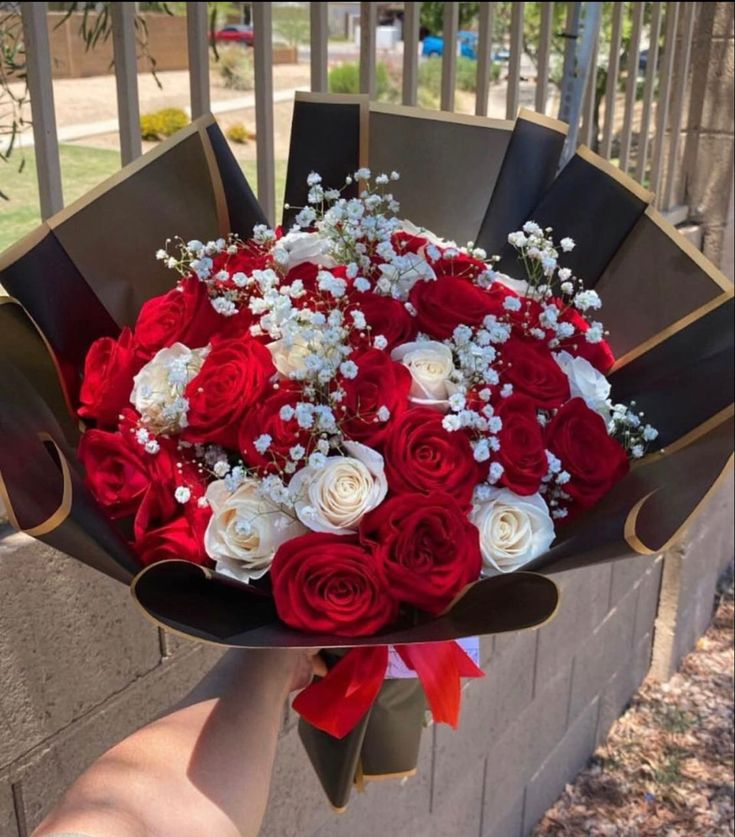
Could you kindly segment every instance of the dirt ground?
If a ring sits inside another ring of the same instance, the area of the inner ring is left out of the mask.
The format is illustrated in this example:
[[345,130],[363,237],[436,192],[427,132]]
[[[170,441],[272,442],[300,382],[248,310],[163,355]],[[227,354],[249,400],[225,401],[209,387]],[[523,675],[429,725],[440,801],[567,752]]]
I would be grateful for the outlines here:
[[580,774],[538,826],[533,837],[585,836],[592,837],[723,837],[734,834],[733,725],[733,589],[731,580],[723,594],[712,626],[699,641],[695,650],[685,658],[680,671],[666,684],[647,681],[635,697],[628,712],[616,722],[605,745],[597,750],[588,768]]

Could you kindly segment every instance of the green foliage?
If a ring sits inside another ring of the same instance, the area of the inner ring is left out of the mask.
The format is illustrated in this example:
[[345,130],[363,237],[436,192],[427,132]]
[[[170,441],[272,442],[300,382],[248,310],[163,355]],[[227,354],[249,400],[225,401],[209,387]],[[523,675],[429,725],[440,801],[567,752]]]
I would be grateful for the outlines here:
[[246,126],[243,122],[235,122],[228,127],[225,132],[228,139],[234,143],[239,144],[246,144],[251,140],[255,138],[255,136]]
[[145,140],[158,141],[170,136],[188,124],[190,120],[184,110],[177,108],[166,108],[140,117],[141,138]]
[[[338,64],[329,71],[328,78],[329,92],[354,94],[359,93],[359,64],[352,62]],[[396,101],[398,94],[397,88],[391,79],[389,71],[385,63],[379,61],[376,66],[376,95],[378,99],[385,101]]]
[[219,47],[217,57],[213,61],[212,66],[213,70],[218,73],[225,87],[230,89],[241,90],[251,90],[254,86],[254,71],[251,49],[235,44]]
[[[437,107],[440,97],[441,90],[442,60],[437,57],[431,57],[419,62],[418,81],[419,104],[423,107]],[[456,86],[459,90],[472,93],[476,92],[477,86],[477,61],[459,55],[456,66]],[[490,73],[491,81],[497,82],[501,73],[501,66],[497,63],[492,63]]]
[[[443,30],[443,19],[445,2],[424,2],[421,4],[420,17],[420,23],[421,27],[427,30],[432,34],[441,34]],[[474,22],[478,15],[479,3],[475,2],[465,2],[459,4],[459,28],[462,29],[467,27]]]
[[273,32],[293,48],[301,44],[308,43],[310,34],[310,18],[307,4],[289,4],[275,3],[273,7]]

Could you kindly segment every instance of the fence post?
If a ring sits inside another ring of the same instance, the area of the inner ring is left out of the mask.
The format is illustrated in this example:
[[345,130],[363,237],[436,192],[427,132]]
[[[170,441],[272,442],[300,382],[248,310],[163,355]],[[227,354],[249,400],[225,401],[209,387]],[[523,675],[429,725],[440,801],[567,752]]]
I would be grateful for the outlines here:
[[188,2],[187,7],[187,32],[191,111],[192,119],[210,112],[210,99],[207,2]]
[[253,3],[252,9],[254,29],[254,69],[257,147],[256,159],[257,167],[257,194],[259,202],[269,223],[275,223],[275,180],[274,147],[273,85],[272,64],[272,4],[268,2]]
[[135,2],[119,2],[111,4],[111,13],[119,131],[122,164],[126,165],[142,154],[138,92],[135,23]]
[[28,2],[21,5],[23,32],[27,61],[27,81],[30,95],[37,175],[39,190],[41,218],[46,219],[64,207],[52,82],[52,74],[47,23],[47,2]]

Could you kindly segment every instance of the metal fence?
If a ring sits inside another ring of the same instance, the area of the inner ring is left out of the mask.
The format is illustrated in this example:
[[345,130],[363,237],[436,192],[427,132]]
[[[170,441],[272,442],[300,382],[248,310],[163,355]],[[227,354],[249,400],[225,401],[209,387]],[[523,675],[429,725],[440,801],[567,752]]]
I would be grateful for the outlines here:
[[[681,205],[684,192],[680,159],[690,76],[691,44],[699,2],[566,4],[562,32],[554,30],[554,3],[512,3],[508,28],[498,37],[497,18],[499,3],[480,3],[477,44],[475,113],[487,116],[493,48],[508,48],[505,118],[514,118],[521,102],[526,7],[537,5],[540,22],[534,46],[536,54],[535,79],[531,105],[544,114],[552,105],[552,37],[563,37],[567,47],[565,83],[578,86],[585,78],[576,137],[613,161],[656,194],[658,208],[669,212],[675,222],[686,220],[687,210]],[[63,203],[45,2],[22,3],[23,28],[28,60],[27,68],[42,218],[61,210]],[[257,146],[257,194],[268,217],[273,218],[276,204],[275,185],[272,42],[272,2],[253,3],[255,98]],[[136,66],[135,2],[118,2],[111,5],[122,164],[141,154]],[[207,3],[187,3],[188,50],[192,117],[208,111],[210,104]],[[403,12],[402,103],[415,106],[418,92],[420,2],[405,2]],[[325,92],[328,86],[328,3],[310,3],[310,42],[311,90]],[[360,91],[376,97],[376,31],[380,4],[360,2]],[[444,111],[454,111],[457,68],[457,50],[443,49],[440,106]],[[601,45],[599,25],[584,35],[584,16],[580,30],[580,7],[601,6],[610,20],[609,35]],[[445,3],[443,17],[444,43],[455,43],[459,26],[459,3]],[[584,36],[591,40],[592,67],[575,65],[574,45]],[[598,73],[606,72],[604,95],[600,96]],[[627,50],[621,61],[621,41],[625,30]],[[647,44],[645,66],[641,62],[642,44]],[[600,110],[604,114],[598,125],[594,115]]]

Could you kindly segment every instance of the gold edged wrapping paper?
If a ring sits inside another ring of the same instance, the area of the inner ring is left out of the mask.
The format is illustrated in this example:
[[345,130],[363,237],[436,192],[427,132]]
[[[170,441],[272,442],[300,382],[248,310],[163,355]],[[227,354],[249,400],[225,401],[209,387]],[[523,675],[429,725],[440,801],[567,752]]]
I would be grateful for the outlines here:
[[[479,246],[495,248],[505,242],[504,223],[522,223],[554,178],[566,131],[564,124],[523,109],[515,122],[369,101],[365,95],[297,93],[291,130],[291,150],[289,156],[283,223],[287,228],[307,201],[306,178],[311,171],[319,171],[325,186],[337,188],[360,166],[369,165],[374,173],[398,171],[402,179],[391,187],[401,202],[401,216],[442,236],[463,243],[474,239]],[[356,183],[342,193],[348,197],[357,193]],[[528,167],[529,155],[533,156],[534,166]],[[494,212],[497,205],[504,209],[501,213]]]
[[139,566],[124,539],[88,491],[73,448],[69,446],[59,425],[47,404],[21,371],[0,355],[0,490],[9,518],[15,527],[91,567],[127,584]]
[[169,237],[212,239],[232,231],[249,236],[253,226],[266,220],[213,118],[205,115],[126,167],[51,218],[0,257],[0,283],[20,302],[46,337],[59,361],[68,391],[75,395],[78,377],[88,346],[100,336],[115,336],[121,326],[133,324],[144,301],[173,287],[177,276],[154,257]]
[[328,634],[306,634],[289,628],[279,621],[272,598],[254,586],[242,584],[204,568],[184,561],[170,560],[149,566],[140,571],[131,584],[131,594],[152,620],[161,627],[206,642],[229,647],[299,647],[342,648],[440,641],[484,634],[519,630],[540,625],[552,618],[558,606],[560,592],[552,581],[537,574],[521,572],[485,579],[468,586],[441,616],[433,617],[409,609],[392,625],[368,637],[346,637]]
[[346,810],[353,787],[362,792],[366,783],[372,781],[410,777],[416,774],[421,738],[425,722],[426,702],[420,681],[413,679],[390,679],[385,681],[373,705],[358,725],[342,739],[337,739],[313,727],[301,718],[298,724],[298,733],[332,807],[339,812]]
[[357,196],[358,184],[345,185],[345,178],[362,166],[367,166],[369,97],[365,95],[320,94],[296,91],[291,129],[291,139],[286,178],[284,209],[282,221],[284,228],[290,227],[298,211],[307,204],[307,176],[312,172],[318,172],[322,177],[325,188],[343,188],[343,197]]
[[[552,227],[555,239],[570,237],[577,243],[572,252],[564,254],[561,262],[583,280],[586,287],[594,287],[607,266],[650,203],[652,195],[608,161],[583,146],[577,152],[560,172],[534,207],[530,207],[527,219],[531,219],[544,228]],[[506,243],[498,269],[513,275],[517,275],[517,261],[514,250]]]

